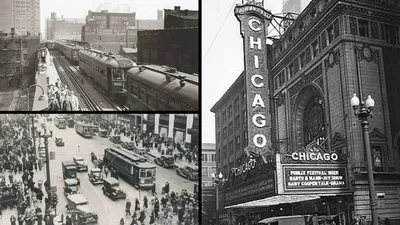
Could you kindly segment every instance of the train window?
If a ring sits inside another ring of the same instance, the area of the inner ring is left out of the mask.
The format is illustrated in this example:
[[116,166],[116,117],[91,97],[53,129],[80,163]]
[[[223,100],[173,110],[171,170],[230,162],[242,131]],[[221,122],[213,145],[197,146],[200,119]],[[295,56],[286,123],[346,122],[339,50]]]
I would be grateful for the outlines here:
[[137,84],[135,83],[131,83],[130,86],[130,93],[136,97],[137,99],[139,94],[139,89],[137,88],[139,88]]
[[156,109],[156,100],[154,95],[155,94],[150,91],[148,91],[147,94],[148,99],[146,100],[148,100],[147,105],[153,109]]
[[147,98],[146,91],[143,87],[140,87],[139,92],[140,90],[139,95],[139,100],[140,98],[143,102],[147,102]]
[[120,69],[113,69],[113,80],[122,80],[123,78],[123,74],[120,72],[124,71]]
[[140,177],[146,177],[146,171],[144,169],[140,169]]

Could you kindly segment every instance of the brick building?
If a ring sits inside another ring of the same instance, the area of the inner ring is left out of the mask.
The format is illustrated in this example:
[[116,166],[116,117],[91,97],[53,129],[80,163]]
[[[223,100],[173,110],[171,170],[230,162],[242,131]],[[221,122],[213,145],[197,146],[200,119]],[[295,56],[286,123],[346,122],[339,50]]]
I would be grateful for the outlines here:
[[40,41],[39,36],[31,36],[29,35],[21,36],[13,34],[6,34],[2,33],[4,34],[0,34],[0,88],[2,91],[9,90],[14,90],[18,89],[25,88],[34,83],[35,73],[35,64],[37,60],[37,56],[36,52],[40,45]]
[[174,9],[165,9],[164,12],[164,29],[177,28],[187,28],[198,27],[198,11],[192,10],[182,10],[181,11],[180,6],[175,6]]
[[183,28],[181,29],[149,30],[150,31],[138,31],[138,40],[137,44],[138,52],[138,63],[146,63],[160,65],[165,65],[176,68],[178,70],[187,73],[198,73],[198,58],[199,54],[198,47],[198,28]]
[[89,43],[92,48],[101,50],[107,52],[118,53],[121,47],[126,48],[135,48],[137,41],[136,18],[136,13],[110,13],[106,10],[104,10],[100,12],[95,12],[89,11],[86,17],[86,25],[82,27],[82,36],[81,40]]
[[57,18],[57,17],[56,13],[52,13],[50,19],[49,17],[46,21],[46,39],[49,40],[59,40],[64,39],[81,41],[81,32],[82,28],[85,24],[84,20],[80,19],[66,18]]
[[[354,216],[364,216],[371,221],[366,159],[361,128],[349,101],[354,93],[362,93],[361,99],[365,100],[368,94],[375,99],[374,117],[369,119],[369,132],[376,190],[378,197],[378,216],[383,219],[388,217],[394,225],[400,222],[400,156],[400,121],[397,116],[400,112],[400,103],[397,99],[400,80],[396,75],[400,68],[398,61],[400,54],[399,26],[400,22],[400,4],[396,1],[331,0],[327,1],[313,0],[279,39],[274,41],[271,50],[249,50],[245,44],[245,65],[254,65],[253,54],[261,52],[267,61],[269,71],[262,74],[268,82],[268,92],[263,95],[264,99],[274,100],[264,106],[270,110],[271,122],[266,124],[271,128],[271,146],[262,148],[262,153],[270,153],[273,175],[265,177],[260,172],[259,162],[247,156],[239,157],[253,140],[249,132],[254,134],[255,124],[260,125],[261,116],[250,118],[249,103],[249,96],[254,96],[248,85],[248,71],[243,72],[230,88],[211,110],[215,113],[216,129],[217,171],[221,171],[229,180],[228,184],[220,190],[224,193],[219,202],[225,207],[221,210],[220,218],[228,218],[224,223],[253,224],[266,217],[286,215],[311,214],[327,215],[334,219],[337,224],[349,224]],[[310,179],[302,173],[333,172],[340,175],[336,177],[340,182],[321,183],[305,182],[289,182],[298,179]],[[335,159],[315,159],[305,157],[309,153],[335,155]],[[261,191],[257,188],[260,181],[269,183],[269,179],[274,182],[270,189]],[[242,163],[254,162],[256,166],[244,171],[238,169]],[[252,15],[237,16],[243,19],[256,18]],[[245,6],[236,6],[242,8],[236,12],[241,13]],[[264,56],[272,52],[272,58]],[[261,164],[266,163],[264,155]]]
[[135,62],[137,61],[137,49],[135,48],[121,48],[119,52],[119,55],[123,56],[122,57],[130,59]]

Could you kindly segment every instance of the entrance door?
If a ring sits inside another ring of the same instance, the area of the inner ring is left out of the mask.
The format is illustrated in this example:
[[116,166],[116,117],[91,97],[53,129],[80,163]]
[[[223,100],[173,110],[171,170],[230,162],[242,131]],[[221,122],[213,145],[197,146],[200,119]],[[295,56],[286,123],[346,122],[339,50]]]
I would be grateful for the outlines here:
[[184,137],[184,132],[180,131],[175,131],[175,143],[179,143],[177,142],[182,143],[183,141],[183,143],[185,142]]
[[159,132],[160,137],[163,137],[167,139],[168,137],[168,128],[164,127],[160,127],[160,132],[159,130],[160,134]]

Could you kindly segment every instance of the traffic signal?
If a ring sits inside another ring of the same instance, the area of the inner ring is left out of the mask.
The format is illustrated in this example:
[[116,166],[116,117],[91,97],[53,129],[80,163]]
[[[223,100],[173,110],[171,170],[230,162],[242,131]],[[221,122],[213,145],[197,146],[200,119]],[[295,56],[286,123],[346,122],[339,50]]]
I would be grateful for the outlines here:
[[51,200],[52,205],[54,205],[54,206],[58,204],[58,195],[55,193],[52,194],[52,200],[51,198],[52,202]]

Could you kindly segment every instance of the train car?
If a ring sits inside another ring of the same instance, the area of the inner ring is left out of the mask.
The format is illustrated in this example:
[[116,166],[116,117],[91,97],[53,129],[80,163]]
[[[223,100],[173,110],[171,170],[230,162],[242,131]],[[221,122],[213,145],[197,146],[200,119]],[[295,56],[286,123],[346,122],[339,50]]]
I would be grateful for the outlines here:
[[66,117],[56,117],[54,120],[55,126],[59,128],[60,129],[64,129],[66,128],[66,124],[67,122],[65,118]]
[[89,49],[82,49],[78,52],[79,60],[79,66],[86,74],[89,77],[95,82],[97,83],[107,96],[120,106],[125,106],[127,93],[126,88],[126,77],[127,71],[133,67],[137,67],[136,63],[129,59],[115,56],[111,54],[107,54],[97,50]]
[[114,168],[118,171],[120,176],[135,187],[139,189],[148,189],[152,188],[156,181],[156,166],[146,161],[144,157],[123,149],[118,149],[108,148],[104,150],[104,164],[109,165]]
[[94,136],[93,129],[92,125],[81,122],[77,122],[75,123],[75,127],[76,133],[77,133],[86,138],[90,138]]
[[148,65],[132,68],[128,72],[128,85],[127,106],[129,110],[146,111],[194,111],[198,110],[198,77],[196,76],[176,71],[177,69],[153,65]]
[[82,47],[78,45],[72,44],[62,41],[55,41],[55,48],[59,51],[66,57],[70,60],[71,60],[74,65],[78,65],[78,53],[81,48],[82,50]]

